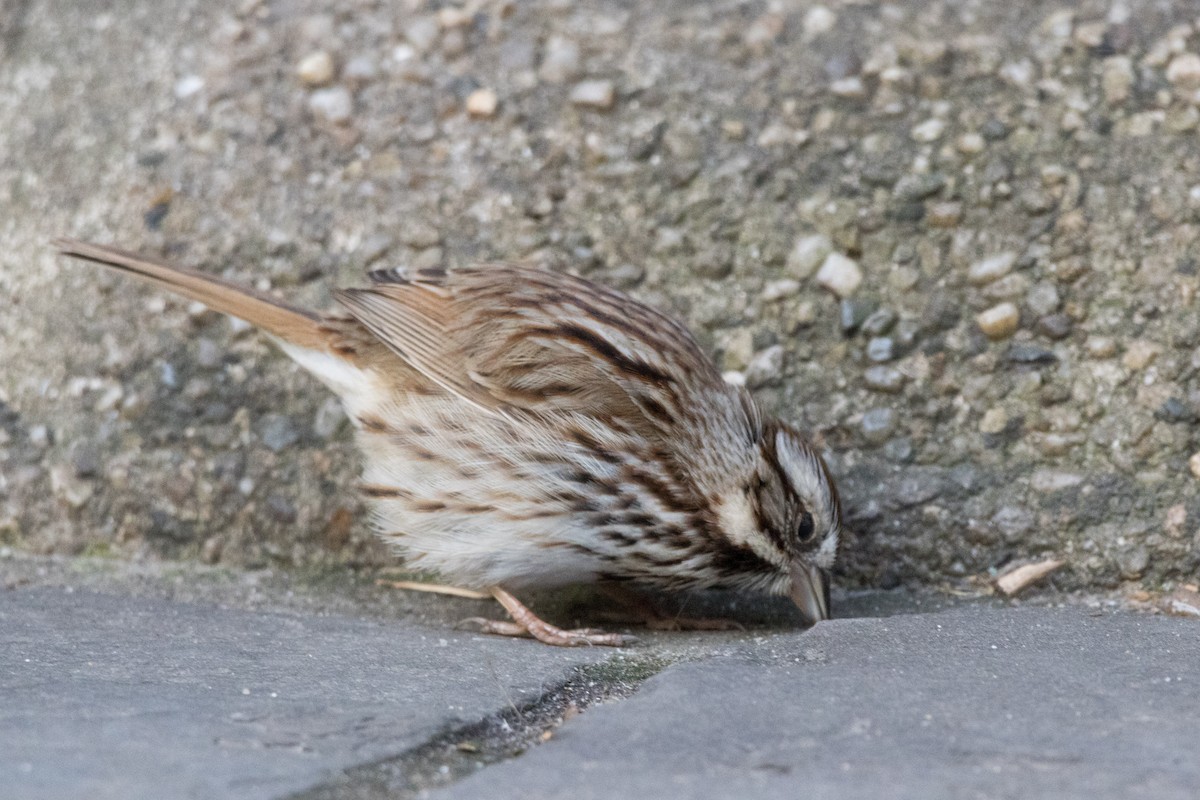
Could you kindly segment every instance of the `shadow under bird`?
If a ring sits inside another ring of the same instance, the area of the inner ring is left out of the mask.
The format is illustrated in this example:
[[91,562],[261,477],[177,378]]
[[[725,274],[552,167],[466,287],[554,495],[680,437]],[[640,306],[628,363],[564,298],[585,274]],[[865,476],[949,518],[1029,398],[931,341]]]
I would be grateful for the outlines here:
[[482,621],[486,632],[529,636],[552,645],[623,645],[627,637],[593,630],[562,630],[538,618],[511,593],[588,582],[642,585],[668,591],[715,588],[790,595],[809,624],[829,617],[828,570],[836,557],[841,521],[838,495],[824,461],[793,427],[764,415],[746,390],[727,383],[684,325],[625,294],[573,276],[501,264],[441,270],[371,272],[371,287],[335,291],[340,312],[320,314],[211,275],[104,246],[62,238],[54,243],[62,253],[124,272],[253,324],[341,398],[365,458],[360,489],[372,508],[376,529],[412,569],[437,573],[452,585],[490,592],[514,621]]

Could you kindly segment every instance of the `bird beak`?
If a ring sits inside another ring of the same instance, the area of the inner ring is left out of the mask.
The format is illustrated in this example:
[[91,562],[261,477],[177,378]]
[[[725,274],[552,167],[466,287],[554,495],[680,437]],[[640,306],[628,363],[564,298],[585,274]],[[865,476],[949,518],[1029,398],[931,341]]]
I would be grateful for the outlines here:
[[824,570],[796,559],[792,565],[791,572],[792,586],[790,596],[804,618],[807,625],[812,625],[820,621],[830,619],[829,583],[827,575]]

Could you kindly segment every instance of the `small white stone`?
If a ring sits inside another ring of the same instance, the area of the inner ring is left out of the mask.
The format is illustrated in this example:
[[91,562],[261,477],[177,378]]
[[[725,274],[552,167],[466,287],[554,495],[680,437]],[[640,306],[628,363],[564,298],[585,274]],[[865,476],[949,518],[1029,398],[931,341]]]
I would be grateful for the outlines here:
[[833,29],[837,21],[835,13],[823,5],[814,5],[806,12],[802,24],[804,38],[810,39],[828,32]]
[[861,284],[863,277],[862,271],[857,262],[837,252],[833,252],[826,257],[816,275],[816,279],[819,284],[841,298],[845,298],[854,294]]
[[1101,84],[1106,103],[1111,106],[1119,105],[1128,99],[1135,80],[1135,76],[1131,59],[1126,56],[1113,56],[1104,61]]
[[437,20],[432,17],[419,17],[408,24],[404,32],[406,40],[419,52],[424,53],[430,51],[436,43],[440,34],[440,30]]
[[985,434],[998,434],[1002,432],[1009,422],[1009,415],[1002,407],[993,407],[984,414],[979,426],[979,430]]
[[462,9],[450,7],[445,7],[438,11],[437,16],[438,25],[443,29],[450,29],[462,27],[469,25],[472,20],[471,14]]
[[1128,345],[1121,361],[1125,367],[1132,371],[1142,370],[1150,365],[1162,351],[1162,346],[1154,342],[1146,340],[1134,340]]
[[866,88],[861,78],[857,76],[850,76],[837,80],[830,84],[830,91],[836,96],[853,99],[860,99],[866,97]]
[[586,80],[575,85],[568,96],[572,103],[579,106],[603,110],[612,108],[615,102],[616,94],[613,82],[608,80]]
[[580,52],[578,44],[572,40],[561,36],[552,36],[547,39],[541,64],[538,69],[538,75],[541,80],[552,83],[563,83],[576,77],[579,73],[580,61]]
[[769,282],[764,287],[761,296],[765,302],[772,302],[793,296],[799,293],[801,287],[799,281],[792,279],[785,278]]
[[974,285],[982,285],[990,283],[1002,277],[1010,272],[1015,264],[1017,256],[1015,252],[1007,251],[986,258],[971,265],[968,271],[968,282]]
[[756,140],[757,145],[761,147],[768,147],[792,145],[797,147],[806,144],[811,137],[806,129],[794,129],[783,124],[777,122],[766,125]]
[[350,120],[353,110],[353,100],[348,90],[342,87],[315,90],[310,97],[308,105],[311,112],[318,118],[334,124],[344,124]]
[[378,69],[374,60],[368,56],[358,56],[347,61],[343,69],[343,77],[351,82],[366,83],[375,79],[378,74]]
[[968,155],[973,155],[982,151],[986,145],[984,138],[978,133],[970,132],[962,135],[957,139],[956,144],[957,149],[962,153]]
[[318,87],[327,85],[333,80],[335,67],[333,58],[327,51],[317,51],[303,58],[297,65],[296,72],[300,80],[307,86]]
[[1200,480],[1200,452],[1196,452],[1190,457],[1188,463],[1191,473],[1196,479]]
[[474,91],[467,97],[466,108],[469,114],[476,117],[490,117],[494,115],[498,106],[498,97],[493,90],[486,88],[481,88]]
[[919,124],[912,129],[911,134],[912,138],[916,141],[924,143],[931,143],[936,141],[941,138],[945,130],[945,124],[942,120],[935,118],[931,118]]
[[783,364],[784,350],[783,346],[776,344],[754,355],[745,372],[746,385],[751,388],[756,388],[776,381],[780,378]]
[[1018,327],[1020,318],[1018,309],[1013,303],[1004,302],[990,308],[978,314],[976,320],[979,327],[988,338],[994,340],[1004,339],[1015,333]]
[[204,87],[204,80],[200,77],[196,75],[189,75],[181,78],[174,84],[174,93],[177,99],[183,100],[191,97],[201,91]]
[[1049,470],[1038,470],[1031,478],[1031,486],[1035,491],[1044,492],[1053,492],[1079,485],[1085,480],[1082,475],[1071,473]]
[[1166,70],[1166,76],[1169,82],[1184,89],[1193,89],[1200,88],[1200,55],[1188,52],[1176,55],[1171,61]]
[[811,276],[833,250],[833,245],[830,239],[821,233],[802,237],[796,241],[787,259],[786,266],[788,273],[797,279],[804,280]]

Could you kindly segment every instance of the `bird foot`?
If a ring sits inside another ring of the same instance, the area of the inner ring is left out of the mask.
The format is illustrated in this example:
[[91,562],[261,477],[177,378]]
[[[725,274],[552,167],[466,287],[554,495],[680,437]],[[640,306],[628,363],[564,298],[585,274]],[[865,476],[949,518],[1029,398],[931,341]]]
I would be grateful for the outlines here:
[[513,618],[512,622],[492,620],[477,617],[464,620],[460,624],[468,623],[479,625],[482,632],[497,635],[530,637],[551,646],[606,646],[619,647],[628,645],[637,641],[636,637],[621,634],[609,633],[594,628],[561,629],[542,620],[512,595],[498,586],[491,590],[492,595]]

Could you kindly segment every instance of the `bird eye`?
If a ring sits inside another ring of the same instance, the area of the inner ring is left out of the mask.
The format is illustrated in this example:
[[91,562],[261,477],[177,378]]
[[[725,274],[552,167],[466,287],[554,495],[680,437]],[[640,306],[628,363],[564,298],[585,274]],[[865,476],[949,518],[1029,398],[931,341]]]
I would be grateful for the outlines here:
[[815,532],[815,527],[812,515],[808,512],[804,512],[800,518],[797,529],[797,535],[799,542],[803,543],[811,539]]

